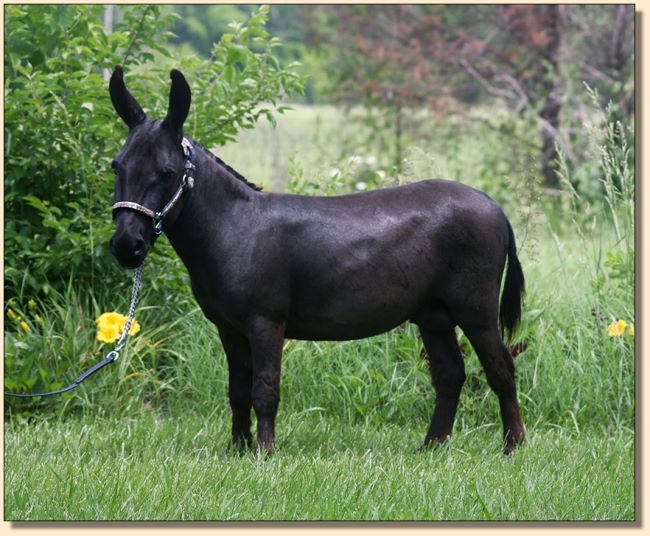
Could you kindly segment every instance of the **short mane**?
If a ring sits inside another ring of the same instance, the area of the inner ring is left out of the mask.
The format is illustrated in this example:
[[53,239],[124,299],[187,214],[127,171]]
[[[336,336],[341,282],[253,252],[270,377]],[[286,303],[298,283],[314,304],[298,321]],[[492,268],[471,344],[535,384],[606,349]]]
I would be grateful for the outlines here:
[[251,182],[238,172],[222,160],[209,150],[203,146],[199,143],[193,140],[193,143],[204,150],[212,158],[219,164],[232,174],[235,178],[242,182],[247,186],[252,189],[260,192],[263,188]]

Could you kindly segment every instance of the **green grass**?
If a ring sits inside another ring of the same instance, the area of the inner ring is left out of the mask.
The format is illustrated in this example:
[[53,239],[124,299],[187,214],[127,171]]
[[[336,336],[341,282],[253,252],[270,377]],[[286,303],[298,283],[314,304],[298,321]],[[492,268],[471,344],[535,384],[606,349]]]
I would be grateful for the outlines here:
[[253,182],[263,186],[265,190],[280,192],[286,190],[291,170],[290,159],[295,158],[314,176],[339,164],[341,159],[348,156],[351,142],[349,136],[358,136],[358,127],[346,131],[343,127],[345,118],[335,106],[309,106],[293,104],[293,110],[277,117],[277,128],[263,118],[254,130],[245,130],[239,134],[238,141],[213,149],[218,156]]
[[239,455],[225,452],[229,416],[161,418],[150,413],[122,419],[78,420],[23,426],[10,424],[5,437],[5,520],[526,520],[634,520],[633,435],[625,431],[612,434],[575,433],[553,428],[530,429],[528,441],[514,456],[502,457],[497,426],[488,426],[459,433],[446,446],[423,453],[416,452],[426,423],[378,426],[345,426],[338,419],[281,412],[277,450],[268,460],[252,454]]

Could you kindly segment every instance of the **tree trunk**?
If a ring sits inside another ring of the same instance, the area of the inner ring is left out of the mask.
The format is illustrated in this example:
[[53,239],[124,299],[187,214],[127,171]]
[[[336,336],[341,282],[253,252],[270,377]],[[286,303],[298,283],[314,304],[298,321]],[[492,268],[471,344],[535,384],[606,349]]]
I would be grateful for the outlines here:
[[[559,98],[560,90],[559,86],[558,57],[561,36],[560,31],[559,6],[555,4],[539,6],[541,13],[541,20],[547,30],[548,42],[541,50],[541,63],[547,64],[541,85],[541,98],[545,100],[544,105],[538,115],[557,131],[559,130],[559,122],[561,103]],[[544,179],[544,184],[549,187],[557,187],[559,182],[556,170],[556,162],[559,156],[556,147],[554,134],[543,127],[542,132],[543,141],[542,148],[542,172]]]
[[395,111],[395,167],[397,175],[402,173],[402,109],[400,101],[398,97],[396,104]]
[[[542,128],[543,145],[542,146],[542,171],[544,178],[544,185],[557,188],[559,181],[556,171],[556,164],[559,155],[556,147],[556,143],[554,135],[546,129]],[[558,131],[559,125],[559,117],[561,106],[555,91],[552,91],[539,115]]]
[[[114,10],[115,6],[111,4],[106,6],[104,13],[103,20],[107,35],[113,32],[113,26]],[[110,80],[111,72],[109,69],[105,68],[103,71],[103,77],[104,81],[108,82]]]

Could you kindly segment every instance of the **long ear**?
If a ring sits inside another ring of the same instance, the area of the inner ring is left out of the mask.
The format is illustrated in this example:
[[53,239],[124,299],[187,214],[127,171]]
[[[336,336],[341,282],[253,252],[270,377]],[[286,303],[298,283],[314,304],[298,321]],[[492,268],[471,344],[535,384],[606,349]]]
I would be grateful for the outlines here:
[[129,92],[126,87],[123,78],[123,69],[121,65],[116,66],[109,83],[109,91],[113,105],[118,115],[120,116],[130,129],[144,120],[146,116],[144,112],[133,96]]
[[177,134],[181,133],[183,124],[188,114],[191,101],[191,90],[183,74],[179,70],[172,69],[170,73],[170,77],[172,81],[169,98],[169,105],[167,114],[163,124]]

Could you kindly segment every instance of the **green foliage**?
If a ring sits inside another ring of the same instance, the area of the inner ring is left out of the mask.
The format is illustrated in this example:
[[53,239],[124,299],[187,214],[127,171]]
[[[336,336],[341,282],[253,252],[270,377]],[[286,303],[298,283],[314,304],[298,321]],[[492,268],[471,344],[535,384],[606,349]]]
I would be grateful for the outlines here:
[[386,171],[377,165],[377,158],[372,155],[365,156],[359,155],[352,155],[345,159],[339,166],[329,167],[322,166],[315,171],[307,172],[299,158],[295,156],[289,157],[288,173],[289,179],[287,187],[290,193],[305,195],[338,195],[369,190],[395,184],[395,179],[388,175]]
[[251,129],[262,116],[275,125],[275,113],[283,113],[290,109],[279,102],[290,95],[303,92],[304,77],[296,73],[297,63],[291,63],[282,69],[274,53],[281,44],[279,39],[271,36],[265,29],[268,13],[268,6],[262,6],[250,16],[246,24],[233,22],[230,26],[231,31],[222,35],[220,39],[213,47],[210,60],[197,62],[193,70],[197,74],[192,81],[193,93],[203,97],[195,101],[186,124],[187,131],[207,146],[222,145],[228,141],[234,141],[237,134],[241,129]]
[[573,197],[573,201],[577,203],[587,202],[596,205],[603,203],[609,205],[618,198],[630,199],[630,189],[634,182],[631,176],[635,161],[634,146],[634,122],[621,121],[620,106],[611,101],[605,105],[601,104],[603,99],[598,90],[584,84],[589,102],[589,119],[581,127],[581,139],[574,139],[574,145],[586,155],[581,161],[574,163],[569,162],[565,154],[560,150],[559,173],[564,186]]
[[[635,279],[635,249],[634,245],[635,225],[635,184],[634,169],[629,165],[631,148],[628,144],[629,128],[624,127],[617,119],[615,107],[610,104],[603,111],[600,107],[597,92],[592,92],[595,117],[601,117],[601,121],[592,125],[589,131],[589,151],[598,179],[598,187],[603,192],[601,197],[595,199],[580,186],[576,187],[575,171],[570,169],[566,159],[562,158],[560,164],[560,177],[571,195],[571,214],[574,227],[585,242],[589,242],[588,238],[596,232],[600,233],[599,240],[594,247],[588,249],[598,270],[592,277],[593,286],[599,296],[608,292],[616,293],[612,298],[632,309],[634,301]],[[603,244],[604,227],[610,231],[606,234],[614,237],[614,244]],[[626,314],[634,313],[629,309]]]
[[255,7],[248,5],[230,5],[226,4],[216,5],[182,4],[178,5],[167,5],[162,7],[163,12],[175,13],[178,17],[174,24],[173,29],[175,36],[169,41],[174,44],[190,43],[192,47],[201,57],[206,58],[210,56],[214,43],[223,34],[229,31],[228,25],[233,22],[243,23],[248,17]]
[[[33,298],[49,307],[67,300],[93,300],[104,304],[104,297],[128,295],[130,282],[108,252],[107,244],[113,229],[109,211],[114,188],[109,164],[123,142],[126,129],[114,112],[108,94],[104,73],[118,64],[125,65],[128,86],[154,118],[166,114],[170,65],[182,68],[194,90],[192,111],[185,130],[208,147],[225,143],[243,129],[250,129],[261,117],[274,121],[274,114],[286,111],[280,100],[302,89],[303,78],[295,73],[293,64],[283,69],[274,53],[281,44],[264,29],[269,8],[261,6],[213,46],[213,58],[204,61],[191,54],[175,60],[166,43],[173,13],[162,14],[154,5],[122,6],[114,32],[108,34],[101,23],[102,5],[52,6],[8,5],[5,14],[7,42],[5,63],[5,299],[22,302]],[[10,329],[6,334],[11,364],[4,378],[16,389],[31,390],[25,379],[40,366],[43,371],[38,386],[47,389],[62,370],[78,370],[79,355],[60,355],[33,331],[19,341]],[[158,302],[175,290],[190,294],[185,273],[167,242],[161,240],[152,254],[152,279],[150,287]],[[67,324],[51,323],[62,337],[74,337]],[[167,320],[180,312],[183,306],[173,304],[167,311]]]
[[116,275],[105,248],[111,225],[108,209],[113,188],[106,170],[112,154],[117,150],[122,131],[111,108],[101,71],[124,61],[135,64],[148,60],[150,44],[155,42],[164,22],[158,19],[155,7],[138,6],[127,9],[125,20],[138,26],[106,34],[100,22],[102,6],[7,6],[5,21],[8,39],[5,61],[5,252],[9,260],[5,270],[6,293],[10,298],[20,286],[34,296],[46,293],[54,286],[60,289],[72,270],[92,286],[95,282],[95,273]]
[[[544,412],[553,422],[572,421],[577,433],[590,422],[598,422],[608,430],[634,426],[634,403],[635,349],[634,334],[628,329],[618,336],[609,332],[608,326],[620,320],[634,325],[635,265],[634,230],[634,174],[627,164],[627,151],[621,125],[606,111],[602,115],[597,107],[595,115],[603,117],[603,122],[594,127],[590,133],[593,155],[601,171],[600,180],[604,195],[603,199],[593,201],[580,195],[572,186],[571,176],[565,161],[561,161],[560,172],[563,184],[570,192],[570,206],[562,206],[568,217],[562,222],[547,223],[553,244],[543,244],[534,262],[524,258],[528,290],[522,331],[524,339],[535,341],[534,368],[520,370],[522,390],[536,413]],[[565,376],[576,381],[573,385],[560,381],[552,368],[565,371]],[[542,404],[539,394],[543,388],[545,400]],[[543,288],[554,288],[552,294]],[[542,358],[548,362],[542,366]]]
[[[81,372],[104,357],[113,348],[113,344],[99,342],[95,338],[97,327],[95,321],[104,311],[127,311],[129,295],[117,296],[109,294],[102,296],[87,291],[83,292],[71,278],[61,294],[54,288],[43,302],[19,295],[9,300],[5,310],[5,335],[4,388],[11,392],[43,392],[56,390],[73,382]],[[139,306],[136,319],[142,327],[141,333],[129,337],[128,351],[123,351],[117,363],[111,366],[113,374],[99,374],[88,380],[88,385],[56,397],[46,399],[32,398],[7,398],[5,408],[10,414],[26,416],[55,414],[62,415],[80,411],[80,407],[94,406],[98,400],[110,399],[114,410],[127,413],[147,400],[161,401],[166,393],[168,369],[179,358],[173,340],[180,335],[178,324],[187,320],[183,315],[169,321],[169,308],[159,306]],[[158,290],[148,284],[139,300],[144,303],[154,301],[149,297]],[[188,303],[176,304],[176,309],[189,309]]]
[[[171,23],[171,14],[162,17],[157,6],[122,6],[121,19],[113,33],[107,34],[100,22],[102,6],[8,6],[6,13],[7,50],[5,56],[5,253],[9,261],[5,269],[7,298],[15,294],[18,287],[37,297],[54,287],[61,290],[71,270],[82,284],[92,287],[98,282],[120,286],[121,276],[105,247],[111,231],[109,211],[112,188],[108,164],[123,142],[124,128],[112,109],[102,71],[122,62],[129,73],[138,74],[128,79],[135,95],[154,95],[153,108],[156,114],[164,114],[167,102],[167,65],[174,62],[164,42],[170,35],[163,30]],[[273,114],[287,110],[277,102],[290,93],[302,90],[302,79],[289,68],[281,68],[273,53],[280,43],[264,30],[268,9],[262,5],[246,23],[238,24],[213,47],[214,59],[202,61],[195,56],[183,57],[182,65],[194,89],[194,105],[186,130],[208,146],[223,144],[243,128],[251,128],[261,116],[273,121]],[[171,277],[178,279],[178,271],[170,270]]]

